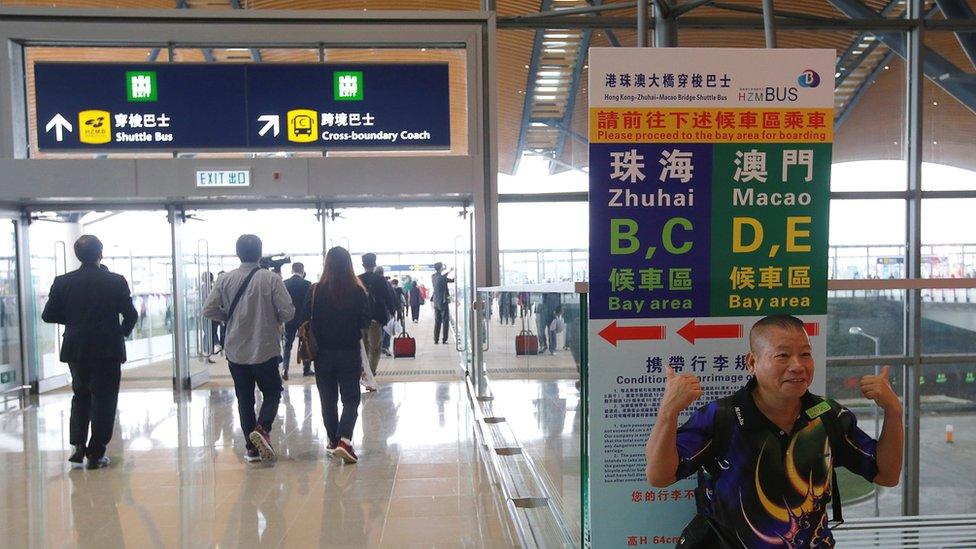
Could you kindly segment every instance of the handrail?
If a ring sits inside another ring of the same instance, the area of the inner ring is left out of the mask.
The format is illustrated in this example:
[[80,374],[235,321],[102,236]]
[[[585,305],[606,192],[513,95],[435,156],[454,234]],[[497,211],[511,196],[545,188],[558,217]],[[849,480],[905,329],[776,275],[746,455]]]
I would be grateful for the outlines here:
[[588,293],[589,287],[588,282],[561,282],[557,283],[531,284],[484,287],[477,288],[477,292],[518,292],[541,293],[578,293],[576,294]]

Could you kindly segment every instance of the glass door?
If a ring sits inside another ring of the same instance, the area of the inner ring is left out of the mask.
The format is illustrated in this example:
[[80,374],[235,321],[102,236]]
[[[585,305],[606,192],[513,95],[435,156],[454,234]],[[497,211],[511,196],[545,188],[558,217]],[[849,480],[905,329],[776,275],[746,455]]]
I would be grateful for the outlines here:
[[67,254],[68,243],[72,243],[82,234],[78,213],[39,212],[32,214],[29,229],[29,241],[32,297],[31,306],[33,328],[32,357],[37,369],[39,391],[44,392],[62,387],[70,383],[70,379],[67,364],[60,362],[59,356],[63,329],[62,325],[44,323],[40,317],[47,302],[49,291],[55,277],[77,268],[78,263],[73,254]]
[[236,241],[241,234],[255,234],[263,241],[263,256],[285,261],[279,268],[284,279],[290,276],[294,262],[303,262],[308,280],[315,281],[321,274],[322,258],[322,231],[316,208],[300,208],[247,210],[229,209],[212,210],[198,209],[178,213],[174,227],[178,234],[180,257],[178,272],[182,286],[182,304],[180,318],[185,363],[184,386],[193,388],[208,382],[219,384],[230,384],[231,379],[225,355],[220,342],[223,326],[204,317],[202,311],[217,279],[222,275],[240,267],[240,262],[236,255]]
[[24,370],[22,366],[20,330],[20,314],[18,294],[17,260],[16,247],[17,230],[14,219],[0,214],[0,412],[9,410],[11,405],[19,403],[19,388],[25,384]]

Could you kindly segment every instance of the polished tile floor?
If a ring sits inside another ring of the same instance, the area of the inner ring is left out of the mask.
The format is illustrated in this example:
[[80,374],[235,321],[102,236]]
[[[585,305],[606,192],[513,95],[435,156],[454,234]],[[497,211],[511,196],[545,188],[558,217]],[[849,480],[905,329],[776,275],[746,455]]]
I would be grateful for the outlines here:
[[0,548],[81,547],[104,548],[125,547],[508,547],[513,540],[473,444],[465,389],[460,382],[385,383],[378,393],[365,395],[354,442],[361,459],[357,465],[344,465],[324,453],[325,437],[315,385],[286,386],[272,438],[281,457],[275,465],[249,465],[242,462],[243,442],[231,389],[195,390],[186,402],[176,402],[168,390],[122,391],[114,439],[108,451],[114,462],[109,469],[93,471],[68,468],[67,429],[70,395],[42,396],[40,405],[0,415]]

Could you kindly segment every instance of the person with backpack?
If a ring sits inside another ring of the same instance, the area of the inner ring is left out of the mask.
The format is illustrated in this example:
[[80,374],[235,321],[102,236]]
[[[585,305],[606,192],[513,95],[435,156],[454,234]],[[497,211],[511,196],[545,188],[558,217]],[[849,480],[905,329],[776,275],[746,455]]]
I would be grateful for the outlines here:
[[[364,367],[360,351],[360,341],[372,321],[369,300],[364,285],[354,272],[351,257],[346,249],[338,246],[330,249],[326,256],[324,270],[320,281],[308,292],[302,321],[309,320],[316,345],[314,370],[328,442],[327,451],[347,463],[356,463],[359,459],[352,446],[353,433],[358,417],[358,409],[361,398],[359,382]],[[338,412],[338,402],[341,396],[342,406],[341,418]]]
[[646,443],[647,477],[651,486],[664,487],[698,472],[699,488],[695,491],[698,513],[683,531],[678,547],[832,547],[835,543],[828,527],[826,504],[833,499],[833,519],[842,521],[834,469],[842,466],[880,486],[896,486],[900,479],[904,441],[902,406],[888,380],[889,366],[885,366],[878,375],[864,375],[860,381],[861,393],[884,409],[884,424],[877,442],[861,430],[852,411],[808,391],[815,369],[811,346],[802,321],[790,315],[770,315],[758,321],[750,330],[747,366],[752,378],[736,394],[702,405],[680,429],[677,423],[678,415],[701,396],[700,380],[691,373],[676,374],[669,366],[666,385],[660,401],[657,420]]
[[363,330],[362,336],[364,348],[368,360],[371,373],[375,376],[379,362],[382,348],[383,328],[389,320],[393,309],[393,291],[381,271],[377,273],[376,257],[375,253],[365,253],[361,257],[364,272],[358,277],[368,294],[371,321],[368,327]]

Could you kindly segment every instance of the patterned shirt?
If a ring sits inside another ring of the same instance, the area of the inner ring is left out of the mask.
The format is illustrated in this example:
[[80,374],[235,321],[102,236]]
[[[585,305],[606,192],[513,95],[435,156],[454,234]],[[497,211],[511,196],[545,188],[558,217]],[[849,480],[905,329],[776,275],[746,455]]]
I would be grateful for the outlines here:
[[826,508],[832,493],[831,475],[833,466],[842,466],[870,481],[877,475],[876,442],[857,427],[856,418],[846,407],[827,408],[824,413],[837,415],[843,441],[840,448],[831,448],[821,417],[814,410],[824,399],[808,392],[801,398],[801,412],[790,433],[785,433],[760,412],[751,395],[758,382],[752,379],[731,397],[733,416],[725,455],[717,455],[711,444],[718,401],[713,401],[698,409],[677,432],[679,462],[676,477],[680,479],[692,475],[702,466],[707,471],[705,512],[724,528],[728,536],[749,548],[777,548],[834,547],[834,540],[828,528]]

